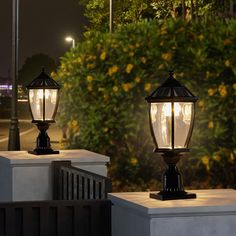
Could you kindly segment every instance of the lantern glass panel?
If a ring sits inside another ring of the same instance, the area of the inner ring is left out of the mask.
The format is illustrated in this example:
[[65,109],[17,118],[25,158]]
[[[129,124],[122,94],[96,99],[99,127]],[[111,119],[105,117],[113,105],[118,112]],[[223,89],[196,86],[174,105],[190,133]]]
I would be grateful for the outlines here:
[[172,103],[169,102],[165,103],[151,103],[150,114],[151,122],[154,135],[158,148],[166,148],[171,149],[172,145],[171,134],[172,134],[171,117],[171,104]]
[[[154,137],[156,141],[158,148],[172,149],[172,102],[163,102],[161,103],[151,103],[150,113],[151,121]],[[174,109],[173,110],[174,120],[173,118],[174,124],[174,143],[173,148],[187,148],[188,144],[188,136],[191,132],[192,124],[193,123],[194,105],[192,102],[173,102]]]
[[193,120],[194,108],[194,104],[191,102],[177,102],[179,103],[174,103],[174,148],[187,148],[188,144],[187,142],[188,140],[188,136],[191,131],[190,128],[191,130]]
[[34,120],[38,120],[43,121],[43,89],[30,89],[29,92],[29,98],[30,106],[32,114]]
[[54,115],[57,104],[58,96],[58,90],[56,89],[45,89],[45,118],[46,122],[48,120],[54,120]]
[[[54,118],[55,110],[57,106],[58,94],[58,89],[30,89],[29,92],[29,96],[30,106],[34,120],[42,121],[46,121],[53,120]],[[45,108],[44,105],[44,103],[45,104]],[[45,103],[44,102],[45,99]]]

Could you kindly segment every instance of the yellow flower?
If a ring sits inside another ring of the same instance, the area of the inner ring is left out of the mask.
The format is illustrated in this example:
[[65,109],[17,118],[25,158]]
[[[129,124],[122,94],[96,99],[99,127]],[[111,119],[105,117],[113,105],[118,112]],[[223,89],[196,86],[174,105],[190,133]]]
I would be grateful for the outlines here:
[[86,78],[86,79],[88,82],[92,82],[93,81],[93,77],[90,75],[89,74]]
[[225,39],[224,41],[224,45],[228,45],[232,44],[232,41],[229,39]]
[[221,160],[221,156],[217,155],[216,155],[212,157],[215,159],[213,160],[220,161]]
[[64,83],[63,87],[66,89],[70,89],[72,86],[71,84],[65,83]]
[[204,101],[200,100],[198,103],[198,105],[200,108],[204,107]]
[[137,42],[135,46],[137,47],[135,48],[137,48],[141,47],[140,46],[139,42],[138,44]]
[[76,127],[78,124],[77,120],[73,120],[71,123],[72,127]]
[[199,35],[198,37],[200,41],[204,40],[204,36],[203,35]]
[[203,164],[207,166],[209,165],[209,157],[206,155],[201,158]]
[[118,91],[118,87],[117,86],[113,86],[113,92],[117,92]]
[[125,83],[121,85],[123,86],[122,87],[125,92],[127,92],[132,88],[131,83]]
[[149,91],[151,90],[151,84],[149,83],[145,83],[144,88],[144,90],[148,92]]
[[100,58],[102,61],[106,59],[106,55],[107,55],[105,51],[101,53]]
[[126,72],[127,74],[131,73],[132,70],[134,66],[132,64],[128,64],[126,67]]
[[221,84],[218,88],[219,94],[220,92],[221,97],[226,97],[227,95],[227,89],[225,85],[223,84]]
[[140,77],[136,77],[135,80],[136,83],[140,83],[141,79]]
[[96,56],[94,55],[89,55],[87,59],[88,60],[95,60],[96,58]]
[[115,65],[113,66],[110,68],[109,68],[108,72],[109,76],[111,76],[119,70],[118,66]]
[[213,121],[209,121],[208,124],[208,128],[210,129],[214,128],[214,124]]
[[132,57],[134,56],[134,52],[129,52],[129,56]]
[[235,158],[233,153],[230,153],[230,161],[233,162]]
[[162,65],[161,63],[158,67],[158,69],[163,69],[164,67],[163,63]]
[[70,120],[67,124],[69,129],[71,129],[69,130],[75,132],[79,131],[79,128],[77,120]]
[[236,83],[233,84],[233,89],[235,89],[236,91]]
[[141,57],[141,62],[144,64],[146,64],[147,60],[145,57]]
[[104,128],[103,129],[104,133],[108,132],[109,129],[106,127]]
[[209,96],[213,96],[215,94],[216,90],[214,89],[210,89],[212,88],[208,89],[208,94]]
[[164,44],[164,42],[162,40],[160,43],[160,46],[163,46]]
[[168,33],[166,29],[166,27],[162,27],[160,33],[160,35],[163,35]]
[[91,85],[89,85],[88,87],[87,85],[87,90],[90,91],[94,90],[93,89]]
[[231,64],[229,60],[226,60],[225,62],[225,66],[228,67],[230,67]]
[[162,55],[162,59],[167,60],[165,61],[170,61],[172,58],[172,54],[170,53],[163,53]]
[[57,75],[56,74],[53,70],[50,75],[51,75],[52,79],[53,78]]
[[136,166],[138,162],[137,158],[133,158],[135,157],[131,158],[130,163],[134,166]]

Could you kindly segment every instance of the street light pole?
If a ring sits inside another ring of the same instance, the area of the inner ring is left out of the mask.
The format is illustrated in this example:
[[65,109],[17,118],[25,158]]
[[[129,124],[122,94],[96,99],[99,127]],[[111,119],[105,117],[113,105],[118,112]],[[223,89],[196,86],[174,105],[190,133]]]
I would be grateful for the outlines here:
[[68,35],[65,39],[65,41],[70,42],[72,42],[72,48],[75,48],[75,39],[73,37],[69,36]]
[[75,48],[75,40],[73,38],[72,43],[72,48]]
[[113,0],[110,0],[109,9],[109,32],[112,33],[113,31]]
[[18,38],[19,32],[19,0],[13,0],[13,4],[12,11],[13,15],[12,24],[12,77],[12,90],[11,111],[11,118],[9,134],[8,149],[9,151],[20,150],[20,140],[18,122],[17,111],[18,89],[18,42],[19,36]]

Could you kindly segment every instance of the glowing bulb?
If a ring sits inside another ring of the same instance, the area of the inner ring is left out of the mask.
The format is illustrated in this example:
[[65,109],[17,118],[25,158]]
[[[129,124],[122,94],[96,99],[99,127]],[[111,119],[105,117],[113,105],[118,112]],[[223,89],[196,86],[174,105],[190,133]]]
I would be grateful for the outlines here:
[[49,97],[50,93],[48,89],[46,89],[45,92],[45,99],[49,99]]
[[[171,103],[164,103],[162,110],[164,112],[164,116],[169,117],[171,116],[172,111],[171,106],[172,108]],[[179,116],[181,109],[181,107],[179,103],[174,103],[174,116]]]
[[43,91],[44,90],[40,89],[37,91],[37,95],[38,99],[43,99]]
[[162,110],[164,112],[164,116],[166,117],[170,117],[171,115],[171,103],[164,103]]
[[181,109],[181,107],[179,103],[174,103],[174,116],[179,116]]

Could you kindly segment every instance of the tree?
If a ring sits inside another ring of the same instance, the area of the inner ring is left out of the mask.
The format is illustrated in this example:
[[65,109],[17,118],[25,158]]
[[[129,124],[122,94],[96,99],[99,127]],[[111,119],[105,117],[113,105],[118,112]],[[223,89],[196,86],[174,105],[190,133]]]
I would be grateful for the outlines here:
[[27,86],[41,71],[43,67],[47,73],[49,73],[55,70],[56,70],[57,66],[54,60],[47,55],[45,54],[43,54],[39,53],[41,54],[36,54],[26,59],[24,64],[20,70],[19,73],[19,84],[23,85],[24,87]]
[[[135,23],[141,19],[146,18],[155,18],[155,11],[151,5],[154,0],[135,0],[137,1],[129,0],[113,0],[113,8],[114,18],[113,20],[114,26],[118,26],[122,24],[131,23]],[[83,0],[79,2],[85,7],[85,15],[91,23],[89,30],[107,31],[109,29],[108,25],[109,21],[109,0]]]
[[[192,19],[195,17],[209,16],[229,17],[235,16],[234,15],[235,0],[134,0],[113,0],[113,6],[114,17],[113,21],[115,28],[123,24],[131,23],[135,23],[143,19],[148,19],[152,18],[165,19],[171,17],[177,18],[178,17],[183,17],[186,19]],[[85,8],[85,15],[88,19],[90,23],[89,31],[100,31],[104,32],[108,31],[109,17],[109,0],[81,0],[80,2]]]

